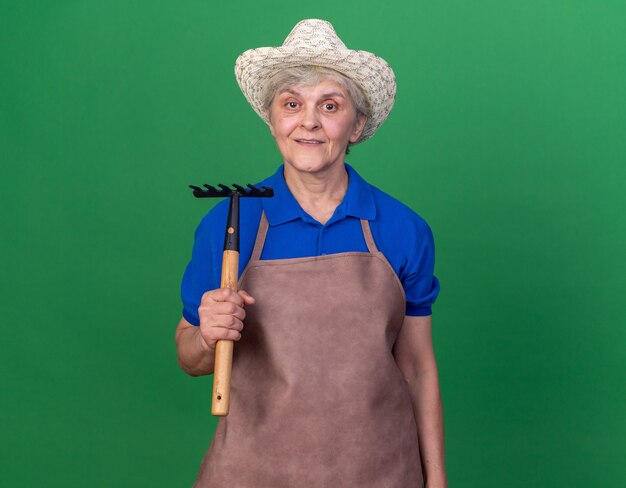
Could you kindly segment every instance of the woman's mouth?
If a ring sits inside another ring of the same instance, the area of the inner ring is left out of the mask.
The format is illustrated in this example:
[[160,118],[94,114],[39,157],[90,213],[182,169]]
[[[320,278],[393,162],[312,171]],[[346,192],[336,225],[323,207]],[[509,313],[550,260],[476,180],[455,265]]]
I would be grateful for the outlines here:
[[323,144],[323,141],[318,140],[314,139],[296,139],[296,142],[300,144],[309,145],[318,145]]

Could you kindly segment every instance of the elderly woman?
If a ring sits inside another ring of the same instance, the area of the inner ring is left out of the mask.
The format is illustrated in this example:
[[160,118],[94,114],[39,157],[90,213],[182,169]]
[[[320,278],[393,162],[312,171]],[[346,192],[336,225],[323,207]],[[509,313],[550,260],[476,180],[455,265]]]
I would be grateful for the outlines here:
[[236,78],[247,100],[268,125],[285,163],[261,184],[274,188],[275,198],[245,198],[241,204],[240,292],[219,288],[223,233],[228,202],[220,202],[203,220],[197,230],[193,254],[182,281],[183,316],[175,333],[180,366],[191,376],[212,374],[217,340],[235,340],[230,414],[220,419],[213,441],[202,463],[195,487],[271,488],[366,487],[376,488],[445,487],[443,419],[437,369],[431,338],[431,308],[440,288],[433,274],[434,252],[431,229],[419,215],[363,180],[344,160],[350,146],[370,138],[387,117],[395,99],[395,77],[385,61],[369,52],[348,50],[327,21],[305,20],[297,24],[281,47],[248,50],[236,60]]

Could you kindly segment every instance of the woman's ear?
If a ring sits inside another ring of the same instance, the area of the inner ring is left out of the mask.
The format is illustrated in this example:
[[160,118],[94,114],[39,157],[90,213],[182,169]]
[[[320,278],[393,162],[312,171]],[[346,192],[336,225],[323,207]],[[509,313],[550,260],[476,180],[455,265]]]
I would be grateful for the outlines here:
[[350,138],[350,142],[354,143],[358,140],[362,133],[367,120],[367,116],[363,114],[360,114],[357,119],[356,121],[354,130]]

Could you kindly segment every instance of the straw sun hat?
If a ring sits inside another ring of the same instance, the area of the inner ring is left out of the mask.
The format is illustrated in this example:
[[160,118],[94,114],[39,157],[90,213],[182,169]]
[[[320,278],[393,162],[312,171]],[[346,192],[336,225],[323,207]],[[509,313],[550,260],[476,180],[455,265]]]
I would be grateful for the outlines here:
[[239,56],[235,64],[235,75],[241,90],[252,107],[265,122],[270,123],[264,110],[262,97],[265,84],[274,75],[285,68],[306,65],[314,65],[333,69],[347,76],[360,86],[368,100],[371,108],[371,114],[357,143],[371,137],[386,119],[394,104],[396,85],[394,73],[386,61],[370,52],[348,49],[337,35],[332,25],[327,21],[315,19],[308,19],[299,21],[280,47],[265,47],[248,50]]

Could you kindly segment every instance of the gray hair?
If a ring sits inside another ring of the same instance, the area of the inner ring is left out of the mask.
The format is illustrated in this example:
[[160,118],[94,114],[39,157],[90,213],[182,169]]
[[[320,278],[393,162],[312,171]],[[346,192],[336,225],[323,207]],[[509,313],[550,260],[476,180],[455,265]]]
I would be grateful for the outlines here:
[[269,109],[273,100],[277,93],[284,91],[288,87],[299,84],[308,86],[317,84],[326,79],[331,79],[346,89],[354,105],[357,117],[364,115],[369,118],[371,114],[371,110],[369,102],[362,89],[351,79],[339,72],[329,68],[312,65],[303,65],[299,66],[290,67],[280,71],[269,79],[264,88],[262,94],[263,105],[265,109]]

